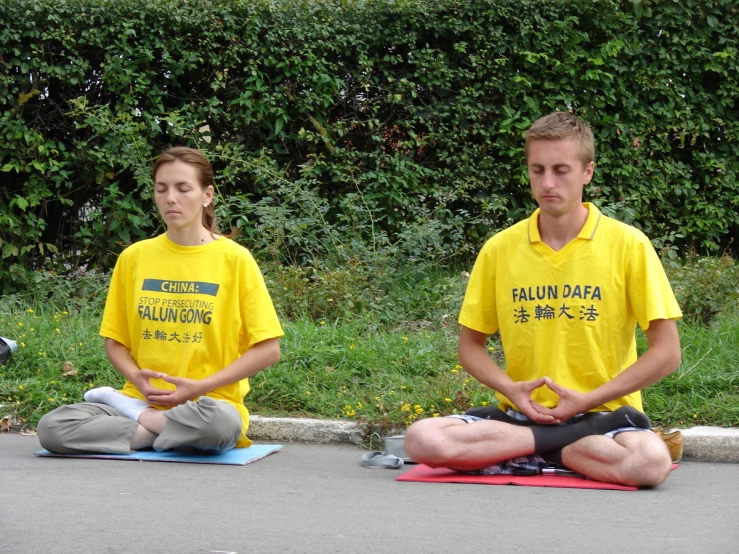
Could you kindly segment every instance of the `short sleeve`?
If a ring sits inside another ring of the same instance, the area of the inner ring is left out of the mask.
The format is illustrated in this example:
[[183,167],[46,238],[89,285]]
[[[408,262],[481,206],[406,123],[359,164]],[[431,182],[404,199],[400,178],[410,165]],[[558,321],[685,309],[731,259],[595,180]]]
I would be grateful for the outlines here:
[[498,330],[498,323],[496,299],[496,260],[497,256],[494,239],[490,239],[484,246],[477,258],[470,276],[458,321],[462,325],[469,328],[489,335]]
[[629,307],[641,328],[647,331],[650,321],[660,319],[677,319],[683,316],[658,256],[648,239],[642,235],[636,245],[631,256],[627,275]]
[[117,261],[111,278],[99,334],[106,338],[110,338],[131,349],[131,342],[129,334],[129,325],[126,306],[126,288],[125,283],[127,270],[124,251],[119,257]]
[[284,336],[277,314],[260,270],[250,253],[247,253],[245,272],[247,276],[245,280],[248,284],[240,301],[241,305],[241,317],[244,324],[239,349],[243,354],[255,344],[268,339]]

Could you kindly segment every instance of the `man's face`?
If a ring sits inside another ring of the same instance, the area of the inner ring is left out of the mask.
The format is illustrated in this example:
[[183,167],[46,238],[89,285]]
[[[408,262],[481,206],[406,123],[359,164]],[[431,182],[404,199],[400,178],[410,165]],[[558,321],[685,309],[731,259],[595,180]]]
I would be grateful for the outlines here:
[[574,138],[552,139],[536,139],[529,143],[527,165],[532,193],[542,212],[555,217],[559,217],[571,213],[575,213],[581,204],[583,187],[592,180],[594,162],[584,165],[577,155],[577,145]]

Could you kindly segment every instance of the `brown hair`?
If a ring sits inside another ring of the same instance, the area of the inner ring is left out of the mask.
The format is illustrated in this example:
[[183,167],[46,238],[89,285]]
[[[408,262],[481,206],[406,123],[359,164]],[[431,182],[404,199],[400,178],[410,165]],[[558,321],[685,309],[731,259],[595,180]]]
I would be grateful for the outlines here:
[[[152,177],[155,182],[158,170],[165,164],[180,161],[189,164],[196,170],[201,187],[205,189],[210,186],[215,188],[214,173],[211,164],[205,155],[198,150],[192,148],[180,146],[167,148],[155,161],[152,170]],[[212,200],[207,207],[203,207],[202,218],[202,225],[213,235],[220,234]],[[236,234],[234,229],[231,234],[225,236],[232,238]]]
[[524,152],[528,155],[530,143],[534,140],[543,139],[555,140],[565,138],[574,138],[577,145],[578,155],[584,166],[595,160],[595,151],[594,137],[591,130],[583,120],[572,114],[565,112],[554,112],[535,121],[525,134]]

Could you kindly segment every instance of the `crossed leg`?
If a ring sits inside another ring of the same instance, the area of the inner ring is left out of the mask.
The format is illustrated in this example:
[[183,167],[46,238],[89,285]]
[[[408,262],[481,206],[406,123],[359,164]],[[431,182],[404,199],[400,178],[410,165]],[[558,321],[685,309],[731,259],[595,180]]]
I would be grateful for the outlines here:
[[[534,436],[530,428],[489,420],[482,420],[469,423],[454,418],[422,419],[408,429],[405,441],[405,449],[409,456],[416,461],[434,467],[446,467],[462,471],[478,470],[512,458],[534,454],[536,450]],[[636,486],[654,486],[664,481],[669,473],[671,465],[670,453],[660,438],[650,432],[627,432],[618,434],[614,439],[594,434],[580,439],[562,449],[562,460],[566,466],[582,474],[597,480]]]
[[39,439],[43,447],[56,453],[108,453],[125,454],[133,450],[151,447],[159,451],[184,448],[206,451],[223,451],[234,447],[241,434],[242,422],[238,410],[226,402],[202,396],[197,402],[190,401],[165,412],[149,409],[143,410],[135,421],[116,408],[102,403],[87,402],[62,406],[45,415],[40,421],[37,427]]
[[603,436],[592,436],[586,437],[562,449],[562,461],[569,468],[596,480],[633,486],[655,486],[663,482],[669,474],[672,466],[669,450],[660,437],[650,432],[626,432],[616,435],[613,439]]

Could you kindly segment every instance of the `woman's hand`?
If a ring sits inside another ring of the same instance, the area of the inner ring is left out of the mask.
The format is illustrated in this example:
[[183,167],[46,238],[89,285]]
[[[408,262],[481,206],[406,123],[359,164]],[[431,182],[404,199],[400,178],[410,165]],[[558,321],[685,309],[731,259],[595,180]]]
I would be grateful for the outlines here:
[[160,404],[160,402],[155,402],[149,397],[155,397],[158,399],[174,394],[175,391],[157,388],[151,385],[150,379],[163,379],[168,376],[163,373],[153,371],[149,369],[142,369],[131,374],[130,380],[148,401],[153,404]]
[[147,400],[152,404],[169,407],[177,406],[185,403],[189,400],[194,400],[210,391],[204,389],[201,381],[182,377],[174,377],[160,372],[157,376],[167,382],[173,384],[177,388],[173,391],[169,390],[153,389],[155,392],[146,396]]

